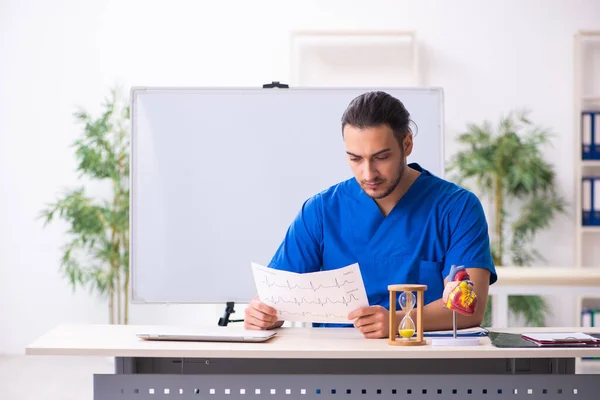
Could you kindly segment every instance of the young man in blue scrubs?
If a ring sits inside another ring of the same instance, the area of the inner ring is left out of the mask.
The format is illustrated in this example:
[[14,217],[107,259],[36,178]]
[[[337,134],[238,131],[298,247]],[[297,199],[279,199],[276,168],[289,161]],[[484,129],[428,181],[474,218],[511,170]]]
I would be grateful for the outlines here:
[[[481,323],[485,312],[489,286],[497,279],[491,256],[487,224],[481,204],[474,194],[452,183],[435,176],[416,163],[406,164],[413,147],[413,135],[409,125],[411,116],[399,100],[383,92],[370,92],[354,98],[342,116],[342,132],[348,160],[355,178],[337,184],[310,198],[305,202],[269,265],[273,268],[301,273],[336,269],[358,262],[363,278],[370,305],[353,311],[348,315],[349,321],[368,338],[388,337],[389,283],[417,283],[427,285],[423,315],[423,330],[452,329],[452,312],[443,306],[442,295],[452,265],[465,266],[478,299],[476,311],[471,315],[457,315],[457,328],[477,326]],[[284,321],[277,321],[276,310],[254,298],[245,312],[245,329],[268,329],[280,327]],[[398,311],[397,322],[403,318],[403,311]]]

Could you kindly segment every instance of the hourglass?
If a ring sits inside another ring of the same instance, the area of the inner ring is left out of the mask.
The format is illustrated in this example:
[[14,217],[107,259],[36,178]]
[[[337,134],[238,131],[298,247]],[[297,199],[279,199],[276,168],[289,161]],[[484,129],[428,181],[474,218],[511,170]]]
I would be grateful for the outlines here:
[[411,338],[415,332],[415,325],[413,320],[411,316],[412,311],[416,305],[416,298],[415,294],[411,291],[402,291],[399,297],[399,304],[405,315],[401,321],[398,330],[400,337],[407,339]]
[[[389,285],[388,289],[390,293],[389,331],[388,344],[393,345],[425,345],[427,341],[423,340],[422,312],[424,301],[423,296],[427,286],[425,285]],[[396,298],[405,314],[399,325],[397,324],[396,307]],[[416,337],[415,336],[415,323],[412,316],[412,311],[418,303],[417,312]],[[398,292],[402,293],[397,297]]]

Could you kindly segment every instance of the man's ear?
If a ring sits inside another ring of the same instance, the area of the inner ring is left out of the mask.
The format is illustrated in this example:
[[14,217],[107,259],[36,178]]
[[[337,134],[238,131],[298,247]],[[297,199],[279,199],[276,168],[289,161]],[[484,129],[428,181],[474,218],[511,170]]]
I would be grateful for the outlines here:
[[405,138],[404,138],[402,143],[405,156],[406,157],[407,157],[412,153],[413,147],[413,137],[412,133],[408,133]]

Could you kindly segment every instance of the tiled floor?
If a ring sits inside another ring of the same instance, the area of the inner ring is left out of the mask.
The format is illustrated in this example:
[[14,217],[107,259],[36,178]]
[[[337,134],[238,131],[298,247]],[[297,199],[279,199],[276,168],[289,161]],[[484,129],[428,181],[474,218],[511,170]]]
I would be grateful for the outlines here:
[[[114,373],[113,359],[102,357],[31,356],[0,356],[0,400],[92,400],[92,376],[96,373]],[[577,373],[594,374],[600,374],[600,361],[580,363],[577,367]]]
[[93,396],[92,390],[93,386],[92,376],[96,373],[114,373],[114,363],[112,359],[104,357],[35,356],[0,356],[0,400],[92,400]]

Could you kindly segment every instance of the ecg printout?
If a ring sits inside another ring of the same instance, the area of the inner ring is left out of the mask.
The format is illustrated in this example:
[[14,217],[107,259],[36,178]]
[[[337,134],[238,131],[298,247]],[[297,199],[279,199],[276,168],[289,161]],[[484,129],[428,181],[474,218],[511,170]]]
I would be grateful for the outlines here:
[[290,321],[341,323],[352,323],[347,317],[350,312],[358,308],[369,305],[364,285],[358,264],[353,264],[346,267],[334,270],[302,274],[277,270],[252,263],[253,272],[258,294],[260,301],[278,310],[278,316],[281,320]]

